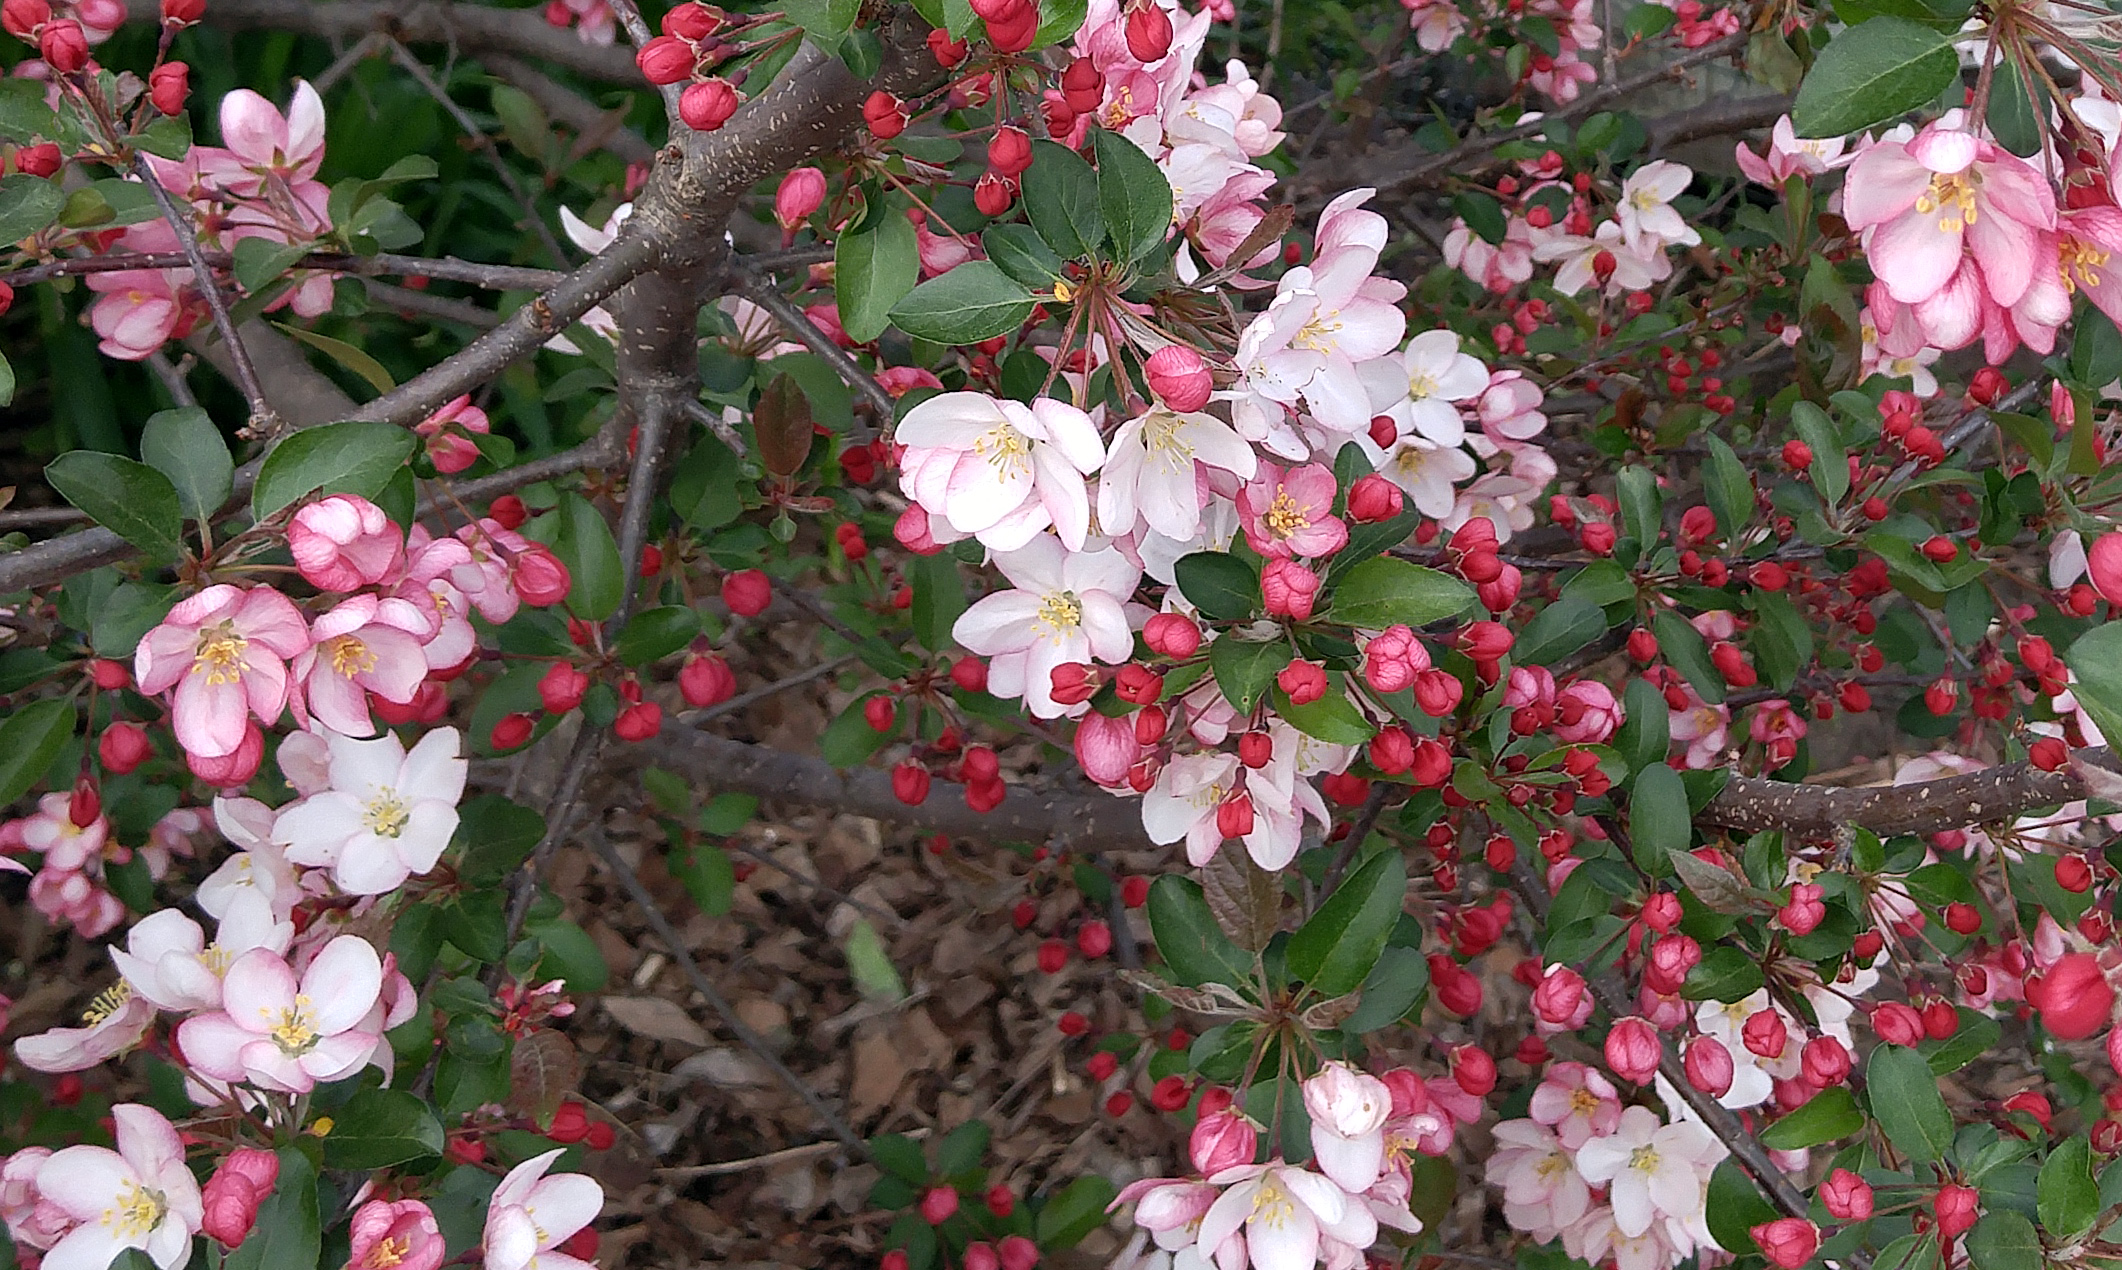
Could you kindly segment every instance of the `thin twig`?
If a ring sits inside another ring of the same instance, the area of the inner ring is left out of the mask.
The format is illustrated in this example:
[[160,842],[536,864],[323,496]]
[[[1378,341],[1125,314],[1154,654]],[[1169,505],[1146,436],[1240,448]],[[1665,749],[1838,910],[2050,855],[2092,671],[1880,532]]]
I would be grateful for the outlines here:
[[[712,1176],[720,1176],[774,1167],[782,1164],[829,1154],[842,1149],[844,1144],[834,1141],[821,1141],[796,1146],[742,1159],[697,1165],[664,1167],[656,1170],[658,1177],[670,1180],[686,1180]],[[926,1126],[909,1129],[902,1136],[919,1141],[929,1136],[930,1130]]]
[[788,301],[775,286],[759,277],[747,266],[739,273],[744,294],[774,317],[789,333],[833,367],[848,385],[859,393],[877,411],[879,428],[888,427],[895,414],[896,403],[889,393],[845,351]]
[[182,210],[162,184],[143,152],[135,155],[134,168],[179,241],[185,261],[193,271],[196,286],[203,295],[215,325],[227,349],[237,385],[250,407],[249,427],[261,435],[270,436],[279,430],[280,420],[263,393],[253,361],[239,337],[224,295],[203,255],[187,208]]
[[754,703],[795,687],[829,676],[857,659],[853,654],[845,654],[703,709],[681,712],[677,717],[681,723],[696,726],[709,720],[744,709]]

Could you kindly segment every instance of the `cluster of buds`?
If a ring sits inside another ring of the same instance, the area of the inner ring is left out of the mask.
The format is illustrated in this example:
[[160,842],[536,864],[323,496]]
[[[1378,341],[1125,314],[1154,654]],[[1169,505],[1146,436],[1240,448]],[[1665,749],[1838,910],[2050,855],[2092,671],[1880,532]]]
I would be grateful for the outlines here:
[[739,46],[719,37],[729,18],[719,7],[690,1],[673,7],[661,21],[662,34],[643,45],[636,55],[637,64],[649,82],[660,87],[686,82],[679,101],[679,114],[687,126],[702,132],[720,129],[740,104],[737,92],[743,77],[742,70],[728,77],[711,75],[712,69],[739,51]]

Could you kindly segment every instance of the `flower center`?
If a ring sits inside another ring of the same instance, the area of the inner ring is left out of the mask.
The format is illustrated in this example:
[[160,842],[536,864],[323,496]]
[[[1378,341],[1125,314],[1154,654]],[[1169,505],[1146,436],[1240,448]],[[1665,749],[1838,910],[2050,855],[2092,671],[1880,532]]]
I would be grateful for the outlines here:
[[1065,591],[1048,594],[1042,598],[1035,621],[1037,625],[1044,627],[1047,633],[1057,636],[1076,630],[1081,625],[1082,605],[1075,593]]
[[85,1024],[92,1026],[102,1023],[124,1006],[131,998],[132,990],[128,981],[121,979],[93,999],[82,1017]]
[[293,1006],[278,1011],[278,1022],[273,1022],[275,1012],[263,1007],[259,1013],[268,1020],[268,1035],[288,1057],[297,1057],[311,1049],[319,1038],[311,1008],[311,999],[306,995],[297,994]]
[[1145,417],[1142,438],[1146,452],[1176,467],[1182,464],[1190,465],[1194,456],[1194,448],[1183,438],[1182,421],[1173,413],[1163,410],[1155,410]]
[[2089,289],[2098,287],[2102,281],[2101,268],[2108,263],[2111,253],[2091,241],[2071,236],[2063,236],[2059,244],[2060,270],[2066,289],[2073,292],[2081,285]]
[[1344,325],[1338,318],[1321,317],[1315,316],[1302,327],[1292,341],[1294,345],[1311,351],[1328,352],[1335,346],[1335,337]]
[[102,1224],[112,1227],[117,1235],[126,1239],[143,1240],[159,1225],[166,1210],[166,1202],[162,1193],[144,1188],[136,1181],[128,1181],[119,1195],[115,1206],[104,1213]]
[[1435,374],[1427,368],[1421,368],[1409,373],[1409,386],[1410,396],[1415,400],[1420,401],[1437,394],[1440,386],[1439,381]]
[[973,446],[974,452],[986,458],[996,470],[998,477],[1006,477],[1013,469],[1021,471],[1028,467],[1027,457],[1032,449],[1030,440],[1013,427],[1002,425],[988,431],[976,439]]
[[1923,215],[1938,213],[1937,227],[1942,232],[1957,233],[1977,220],[1976,192],[1979,182],[1971,171],[1958,173],[1934,175],[1925,191],[1916,201],[1916,210]]
[[1579,1087],[1570,1093],[1570,1111],[1572,1115],[1590,1116],[1598,1110],[1601,1099],[1589,1089]]
[[401,836],[409,820],[409,807],[394,789],[377,790],[368,802],[363,813],[363,820],[370,832],[378,836],[395,839]]
[[1660,1161],[1659,1154],[1655,1147],[1647,1144],[1636,1148],[1630,1154],[1628,1168],[1648,1173],[1657,1171]]
[[409,1236],[397,1238],[384,1237],[372,1249],[362,1264],[370,1270],[381,1270],[401,1264],[410,1253],[411,1240]]
[[1291,1200],[1270,1178],[1264,1181],[1252,1199],[1251,1220],[1277,1229],[1285,1224],[1292,1215],[1294,1206]]
[[1646,212],[1662,206],[1663,200],[1659,198],[1654,190],[1646,187],[1630,192],[1629,203],[1636,210]]
[[1276,538],[1287,538],[1308,527],[1311,522],[1303,509],[1286,490],[1278,489],[1263,518],[1267,528]]
[[360,674],[372,671],[377,667],[377,657],[357,636],[343,635],[329,640],[326,652],[332,671],[345,678],[351,679]]
[[248,640],[234,629],[231,622],[224,621],[213,627],[201,629],[196,646],[193,673],[204,673],[210,686],[240,682],[245,665],[244,658]]
[[216,942],[207,946],[200,955],[200,962],[218,978],[224,976],[233,959],[231,953]]

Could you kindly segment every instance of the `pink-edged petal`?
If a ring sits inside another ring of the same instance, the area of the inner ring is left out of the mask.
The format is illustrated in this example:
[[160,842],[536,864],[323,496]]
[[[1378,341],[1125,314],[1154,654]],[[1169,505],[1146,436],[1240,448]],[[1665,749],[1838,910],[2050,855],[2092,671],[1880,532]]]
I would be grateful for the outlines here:
[[240,1081],[246,1076],[242,1055],[244,1047],[256,1041],[256,1034],[240,1026],[224,1012],[197,1015],[180,1023],[175,1039],[189,1065],[204,1075],[220,1081]]
[[1912,208],[1928,187],[1934,173],[1910,157],[1900,143],[1881,143],[1867,149],[1851,163],[1844,188],[1844,218],[1853,229],[1860,230],[1891,220]]
[[118,1152],[95,1146],[73,1146],[55,1152],[37,1167],[37,1188],[42,1197],[80,1221],[96,1221],[115,1204],[123,1191],[138,1180],[138,1174]]
[[234,752],[243,740],[249,704],[241,682],[210,683],[208,674],[194,670],[178,683],[173,708],[175,731],[180,745],[191,754],[203,758],[220,758]]
[[533,1189],[525,1206],[550,1244],[558,1244],[593,1221],[604,1204],[604,1191],[594,1180],[580,1174],[549,1174]]
[[376,1032],[354,1030],[322,1038],[298,1059],[299,1065],[310,1078],[319,1083],[325,1083],[348,1076],[365,1064],[378,1045],[380,1037]]
[[329,942],[303,974],[302,987],[312,1004],[319,1031],[330,1036],[357,1025],[377,1000],[382,986],[382,965],[374,946],[360,936],[342,935]]
[[1911,304],[1926,300],[1949,281],[1961,265],[1964,236],[1957,220],[1947,218],[1943,211],[1923,212],[1912,211],[1880,226],[1873,236],[1868,247],[1872,267],[1894,299]]
[[42,1270],[106,1270],[123,1250],[136,1245],[120,1238],[114,1228],[97,1222],[75,1228],[43,1255],[41,1263]]
[[115,1125],[117,1142],[122,1156],[140,1178],[152,1181],[163,1179],[173,1171],[184,1171],[184,1146],[176,1130],[168,1119],[152,1109],[141,1104],[125,1103],[114,1106],[111,1112]]

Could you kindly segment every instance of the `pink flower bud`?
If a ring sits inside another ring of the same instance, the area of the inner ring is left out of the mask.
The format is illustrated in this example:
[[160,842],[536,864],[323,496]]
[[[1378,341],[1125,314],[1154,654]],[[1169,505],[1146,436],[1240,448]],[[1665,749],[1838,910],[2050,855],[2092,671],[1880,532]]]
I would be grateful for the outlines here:
[[709,654],[689,657],[677,677],[681,693],[689,705],[695,708],[704,708],[716,705],[734,696],[737,687],[735,677],[727,662],[718,655]]
[[1653,948],[1650,959],[1644,970],[1644,985],[1658,994],[1667,995],[1678,993],[1688,974],[1702,959],[1701,947],[1693,938],[1680,934],[1673,934],[1659,939]]
[[38,29],[51,19],[51,10],[46,0],[5,0],[5,4],[0,4],[0,28],[19,39],[31,40]]
[[1360,523],[1375,523],[1391,519],[1401,514],[1404,507],[1404,496],[1400,488],[1382,476],[1374,473],[1360,478],[1351,485],[1348,495],[1347,508],[1349,518]]
[[1465,1093],[1476,1098],[1484,1097],[1496,1087],[1497,1071],[1493,1057],[1477,1046],[1466,1044],[1455,1048],[1451,1053],[1451,1073],[1454,1080]]
[[168,61],[152,70],[149,79],[149,96],[156,109],[166,115],[175,116],[183,113],[189,92],[189,66],[181,61]]
[[1816,884],[1793,884],[1791,902],[1779,910],[1776,917],[1778,923],[1796,935],[1802,936],[1810,933],[1820,925],[1826,914],[1823,898],[1823,888]]
[[231,1249],[241,1244],[251,1231],[261,1204],[271,1193],[278,1177],[279,1163],[274,1152],[242,1147],[227,1157],[202,1190],[203,1212],[201,1231]]
[[894,539],[902,546],[918,555],[932,555],[942,550],[942,546],[930,534],[930,519],[925,509],[917,503],[909,505],[896,521],[893,528]]
[[1158,350],[1147,359],[1145,369],[1150,390],[1171,410],[1182,413],[1198,412],[1207,404],[1212,390],[1212,377],[1209,369],[1197,351],[1189,347],[1175,344]]
[[1424,669],[1415,675],[1413,686],[1416,703],[1423,713],[1433,718],[1443,718],[1455,712],[1463,699],[1464,686],[1456,676],[1439,669]]
[[1787,1027],[1779,1013],[1772,1009],[1764,1009],[1749,1016],[1742,1026],[1742,1041],[1750,1052],[1762,1058],[1774,1059],[1783,1055],[1787,1042]]
[[538,683],[538,690],[543,708],[548,713],[563,714],[577,708],[590,684],[589,676],[566,661],[555,661]]
[[39,41],[40,57],[56,71],[63,73],[72,73],[80,70],[88,63],[89,49],[84,31],[76,21],[52,21],[45,25]]
[[1253,1125],[1237,1111],[1227,1110],[1201,1117],[1189,1137],[1189,1157],[1196,1171],[1204,1176],[1212,1176],[1227,1169],[1252,1164],[1257,1150],[1257,1133]]
[[1160,613],[1149,618],[1143,629],[1144,642],[1153,651],[1166,656],[1183,658],[1192,657],[1201,645],[1201,632],[1195,622],[1181,613]]
[[1820,1243],[1819,1231],[1811,1222],[1802,1218],[1788,1217],[1752,1227],[1749,1232],[1771,1263],[1785,1270],[1798,1270],[1812,1259]]
[[775,215],[784,230],[793,232],[822,206],[827,192],[826,177],[818,167],[806,166],[793,169],[784,176],[775,196]]
[[733,613],[747,617],[755,617],[764,612],[771,602],[772,594],[771,581],[763,571],[752,569],[729,574],[724,578],[721,588],[721,597]]
[[1128,719],[1110,717],[1091,711],[1079,722],[1073,741],[1074,752],[1085,774],[1101,785],[1116,787],[1125,783],[1128,770],[1141,755],[1142,748],[1133,725]]
[[1314,600],[1321,583],[1319,576],[1306,566],[1292,559],[1272,558],[1267,561],[1262,574],[1262,591],[1267,613],[1273,616],[1287,616],[1298,621],[1308,620],[1312,614]]
[[2038,978],[2026,983],[2026,998],[2041,1014],[2043,1026],[2060,1040],[2086,1039],[2111,1023],[2117,995],[2093,954],[2073,952],[2065,954]]
[[205,757],[188,748],[185,753],[188,768],[202,781],[223,789],[232,789],[248,783],[261,763],[264,751],[262,734],[254,721],[246,720],[244,734],[235,749],[228,754],[216,757]]
[[516,556],[512,562],[511,578],[516,591],[524,603],[537,607],[545,607],[564,601],[571,588],[571,577],[567,568],[551,551],[540,544],[532,544]]
[[1735,1073],[1733,1060],[1727,1048],[1715,1038],[1706,1035],[1697,1037],[1689,1043],[1685,1052],[1683,1066],[1689,1082],[1697,1089],[1714,1097],[1721,1097],[1730,1091]]
[[680,96],[679,113],[686,125],[697,131],[708,132],[718,130],[733,115],[740,102],[735,89],[726,79],[710,78],[687,86]]
[[1159,62],[1170,52],[1173,36],[1173,28],[1169,15],[1153,0],[1138,0],[1127,9],[1124,25],[1125,39],[1130,52],[1140,63],[1149,64]]
[[659,86],[674,84],[693,75],[698,55],[693,46],[685,40],[672,36],[659,36],[651,40],[639,50],[636,57],[637,65],[650,83]]
[[1601,744],[1609,739],[1622,721],[1623,711],[1611,690],[1604,684],[1591,680],[1580,680],[1561,690],[1556,699],[1556,738],[1570,744]]
[[398,570],[404,559],[404,538],[379,506],[358,496],[339,494],[310,504],[298,510],[288,528],[288,545],[295,564],[304,579],[321,590],[345,592],[383,582]]
[[1327,675],[1322,665],[1302,659],[1295,659],[1278,673],[1276,683],[1289,697],[1293,704],[1301,705],[1316,701],[1325,695],[1328,685]]
[[1630,1015],[1619,1020],[1612,1026],[1605,1041],[1604,1052],[1608,1067],[1622,1078],[1638,1084],[1648,1084],[1656,1073],[1662,1053],[1662,1043],[1650,1021]]
[[1892,1045],[1913,1047],[1926,1037],[1922,1016],[1913,1008],[1902,1003],[1890,1002],[1879,1005],[1872,1012],[1870,1018],[1873,1029],[1882,1041]]
[[1032,1270],[1039,1263],[1040,1253],[1036,1243],[1023,1235],[1010,1235],[999,1242],[998,1249],[1004,1270]]
[[952,1186],[935,1186],[926,1191],[921,1197],[918,1207],[922,1217],[932,1225],[939,1225],[957,1212],[959,1205],[959,1195]]
[[1852,1058],[1847,1047],[1833,1037],[1821,1036],[1808,1040],[1802,1053],[1802,1068],[1805,1080],[1810,1084],[1822,1089],[1838,1085],[1847,1079],[1852,1067]]
[[1567,1030],[1581,1027],[1591,1014],[1592,1002],[1584,977],[1570,966],[1558,964],[1550,967],[1533,994],[1532,1004],[1536,1017],[1543,1023]]
[[152,754],[152,746],[144,729],[137,725],[123,722],[114,722],[103,732],[98,745],[98,757],[105,770],[113,774],[121,775],[131,772]]
[[1870,1219],[1874,1210],[1874,1189],[1855,1173],[1847,1169],[1838,1168],[1820,1185],[1819,1196],[1830,1214],[1843,1221],[1861,1221]]
[[1938,1190],[1934,1203],[1934,1210],[1940,1235],[1946,1239],[1953,1239],[1966,1232],[1976,1222],[1979,1194],[1973,1188],[1949,1183]]

